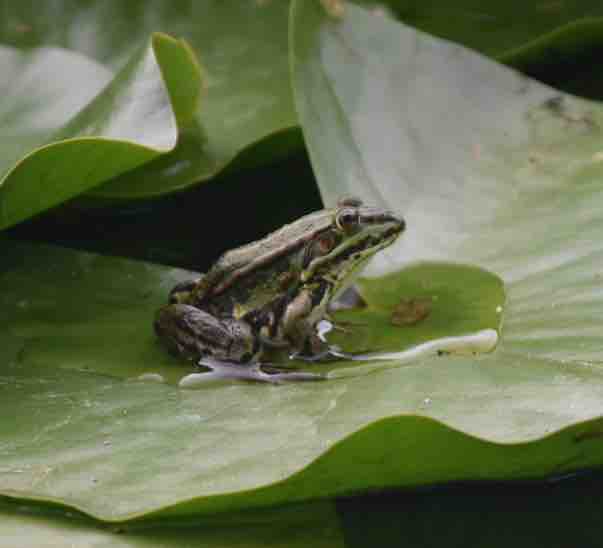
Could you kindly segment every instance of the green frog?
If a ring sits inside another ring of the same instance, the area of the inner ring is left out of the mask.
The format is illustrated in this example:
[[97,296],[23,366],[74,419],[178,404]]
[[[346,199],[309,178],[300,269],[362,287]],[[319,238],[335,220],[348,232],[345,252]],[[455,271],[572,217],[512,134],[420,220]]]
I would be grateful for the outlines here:
[[[292,356],[313,360],[328,357],[332,350],[317,329],[317,324],[327,316],[328,305],[344,290],[351,285],[356,275],[374,254],[392,244],[405,229],[405,223],[401,218],[386,210],[365,206],[359,199],[347,198],[340,201],[335,208],[324,209],[307,215],[260,240],[227,252],[200,278],[178,284],[170,292],[169,303],[158,311],[154,324],[156,334],[172,353],[213,369],[227,364],[241,371],[241,366],[251,366],[260,380],[259,366],[274,349],[286,349]],[[276,372],[278,380],[285,378],[307,378],[293,373]]]

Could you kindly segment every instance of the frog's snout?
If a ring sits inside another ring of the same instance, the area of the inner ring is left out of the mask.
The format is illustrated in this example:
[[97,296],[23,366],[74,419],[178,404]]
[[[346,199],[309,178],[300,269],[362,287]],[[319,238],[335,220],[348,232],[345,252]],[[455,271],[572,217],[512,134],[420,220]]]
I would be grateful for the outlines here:
[[372,225],[381,226],[393,232],[401,232],[405,230],[406,224],[403,218],[390,211],[376,208],[365,208],[361,216],[361,222],[365,225]]
[[384,211],[381,215],[378,221],[383,226],[387,227],[387,234],[399,234],[403,232],[406,228],[406,224],[405,220],[401,217],[389,211]]
[[391,221],[394,225],[396,229],[399,233],[403,232],[406,228],[406,223],[404,219],[395,215],[392,213],[390,213],[391,219]]

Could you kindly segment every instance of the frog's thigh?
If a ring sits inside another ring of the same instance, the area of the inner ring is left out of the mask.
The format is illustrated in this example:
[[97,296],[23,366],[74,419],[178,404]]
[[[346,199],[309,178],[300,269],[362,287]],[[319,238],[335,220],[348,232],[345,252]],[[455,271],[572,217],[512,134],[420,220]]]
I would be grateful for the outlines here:
[[163,307],[158,312],[154,324],[156,333],[165,343],[172,352],[194,359],[206,356],[212,356],[218,359],[230,359],[239,360],[252,345],[250,338],[251,332],[247,325],[235,320],[221,320],[204,311],[189,305],[176,304]]

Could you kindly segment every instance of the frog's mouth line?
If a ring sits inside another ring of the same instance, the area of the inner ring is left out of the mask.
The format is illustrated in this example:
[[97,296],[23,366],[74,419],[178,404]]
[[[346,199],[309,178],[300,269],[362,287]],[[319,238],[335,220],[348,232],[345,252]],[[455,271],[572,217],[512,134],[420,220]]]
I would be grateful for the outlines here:
[[362,239],[356,244],[350,247],[341,253],[334,256],[333,261],[345,260],[356,253],[364,254],[365,251],[369,251],[371,255],[384,248],[392,244],[400,235],[402,231],[398,227],[394,227],[383,233],[381,237],[378,237],[369,235]]
[[351,261],[350,272],[360,265],[354,263],[359,263],[363,264],[372,256],[379,251],[389,246],[399,237],[402,232],[401,227],[395,226],[375,237],[369,234],[359,239],[355,244],[348,247],[339,253],[335,253],[322,258],[310,269],[306,271],[305,281],[316,276],[321,276],[326,275],[333,269],[333,265],[343,264]]

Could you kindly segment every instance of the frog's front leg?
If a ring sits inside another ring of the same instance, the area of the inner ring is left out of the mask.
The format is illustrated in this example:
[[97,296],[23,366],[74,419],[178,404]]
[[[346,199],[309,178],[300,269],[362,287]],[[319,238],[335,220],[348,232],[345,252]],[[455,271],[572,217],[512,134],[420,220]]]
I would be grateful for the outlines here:
[[253,333],[250,326],[245,322],[233,319],[219,319],[204,311],[192,306],[183,304],[171,304],[161,308],[157,313],[154,324],[155,332],[173,354],[193,360],[197,360],[208,357],[218,360],[245,363],[250,362],[260,350],[259,343]]
[[315,307],[312,300],[312,293],[308,290],[302,290],[286,307],[282,319],[283,335],[289,341],[294,352],[293,355],[301,357],[318,359],[330,354],[330,347],[327,342],[320,338],[315,327],[316,319],[312,317]]

